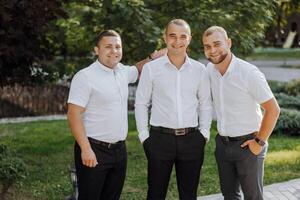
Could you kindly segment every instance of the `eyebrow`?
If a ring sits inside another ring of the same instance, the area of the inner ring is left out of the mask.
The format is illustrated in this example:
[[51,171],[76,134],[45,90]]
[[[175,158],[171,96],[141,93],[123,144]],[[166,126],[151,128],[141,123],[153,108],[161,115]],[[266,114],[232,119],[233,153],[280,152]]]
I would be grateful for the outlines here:
[[122,46],[119,44],[105,44],[105,46],[110,46],[108,47],[113,46]]
[[[168,36],[175,36],[177,34],[173,33],[169,33]],[[187,37],[189,35],[185,33],[186,34],[181,34],[180,37],[184,36]]]

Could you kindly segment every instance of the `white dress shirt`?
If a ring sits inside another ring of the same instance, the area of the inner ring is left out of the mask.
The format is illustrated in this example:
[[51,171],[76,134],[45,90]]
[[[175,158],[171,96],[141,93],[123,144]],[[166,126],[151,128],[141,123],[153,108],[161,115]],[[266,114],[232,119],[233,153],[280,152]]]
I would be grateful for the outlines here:
[[223,76],[220,73],[212,63],[208,63],[207,68],[211,83],[213,104],[217,115],[217,126],[219,134],[223,136],[228,136],[235,137],[245,135],[259,130],[262,119],[262,114],[260,104],[265,102],[273,98],[273,95],[263,73],[261,73],[257,67],[232,55],[232,60],[227,70]]
[[85,130],[87,136],[102,141],[111,143],[126,139],[128,129],[127,112],[128,84],[135,82],[138,76],[138,72],[135,66],[128,67],[120,63],[113,69],[104,66],[97,60],[88,67],[83,69],[76,73],[71,83],[68,102],[86,108],[82,116]]
[[148,108],[151,102],[152,105],[151,110],[150,124],[153,126],[159,126],[174,129],[192,127],[197,127],[199,123],[199,128],[204,137],[209,138],[211,121],[212,119],[212,110],[209,79],[204,65],[186,56],[185,62],[179,70],[171,63],[167,55],[164,56],[144,65],[136,94],[135,111],[137,126],[140,141],[142,142],[149,137],[148,122]]

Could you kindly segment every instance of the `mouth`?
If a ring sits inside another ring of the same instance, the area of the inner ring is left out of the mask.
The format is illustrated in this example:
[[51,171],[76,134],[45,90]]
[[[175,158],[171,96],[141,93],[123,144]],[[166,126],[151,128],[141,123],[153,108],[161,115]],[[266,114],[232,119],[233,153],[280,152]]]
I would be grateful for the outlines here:
[[120,57],[121,56],[108,56],[108,58],[111,58],[116,59]]
[[172,44],[172,48],[175,49],[180,49],[184,47],[184,45],[177,46],[173,46]]
[[218,55],[210,55],[209,54],[210,58],[216,58],[220,56]]

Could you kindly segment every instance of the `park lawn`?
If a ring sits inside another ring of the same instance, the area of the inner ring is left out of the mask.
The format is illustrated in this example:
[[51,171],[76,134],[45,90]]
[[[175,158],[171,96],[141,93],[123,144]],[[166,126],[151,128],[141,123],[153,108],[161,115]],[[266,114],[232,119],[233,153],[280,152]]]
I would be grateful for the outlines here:
[[[73,159],[73,139],[71,135],[66,120],[58,121],[46,121],[12,124],[0,124],[0,143],[6,144],[15,151],[18,156],[24,159],[28,169],[27,177],[19,184],[11,190],[11,197],[15,200],[56,200],[63,199],[71,193],[72,189],[69,179],[69,169]],[[289,137],[282,135],[273,135],[269,141],[269,152],[266,160],[265,169],[265,184],[284,181],[291,179],[300,177],[300,137]],[[142,147],[137,138],[134,117],[130,114],[129,121],[129,133],[127,141],[128,159],[128,164],[127,175],[121,199],[128,200],[138,200],[145,199],[147,188],[146,179],[147,181],[146,160]],[[216,133],[216,128],[214,123],[212,130],[211,140],[206,147],[205,157],[198,194],[203,195],[211,194],[220,192],[219,187],[217,171],[214,156],[214,137]],[[168,191],[167,199],[178,199],[176,180],[173,172]]]

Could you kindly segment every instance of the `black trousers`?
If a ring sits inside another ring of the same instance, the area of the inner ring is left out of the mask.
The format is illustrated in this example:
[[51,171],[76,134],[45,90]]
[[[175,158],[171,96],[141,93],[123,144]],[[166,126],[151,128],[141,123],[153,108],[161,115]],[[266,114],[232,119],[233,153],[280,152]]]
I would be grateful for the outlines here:
[[[265,145],[261,153],[257,156],[252,153],[248,147],[248,146],[243,148],[239,145],[246,141],[223,141],[219,135],[216,136],[216,146],[215,155],[218,167],[220,182],[221,190],[225,200],[263,200],[263,178],[264,160],[267,150],[267,145]],[[243,199],[240,190],[242,189],[244,198]]]
[[119,200],[124,183],[126,173],[127,159],[126,147],[125,143],[116,147],[112,148],[108,148],[98,144],[93,143],[90,139],[91,146],[97,158],[98,164],[97,166],[92,168],[87,166],[83,165],[81,158],[81,151],[79,145],[75,143],[74,153],[75,157],[75,161],[76,171],[78,182],[78,191],[79,193],[78,200]]
[[203,163],[204,155],[205,139],[198,130],[183,136],[177,136],[170,134],[162,133],[150,129],[150,136],[145,141],[143,145],[148,162],[148,185],[147,200],[165,200],[169,182],[169,181],[173,166],[175,165],[177,183],[180,200],[197,200],[197,189],[199,182],[201,167]]

